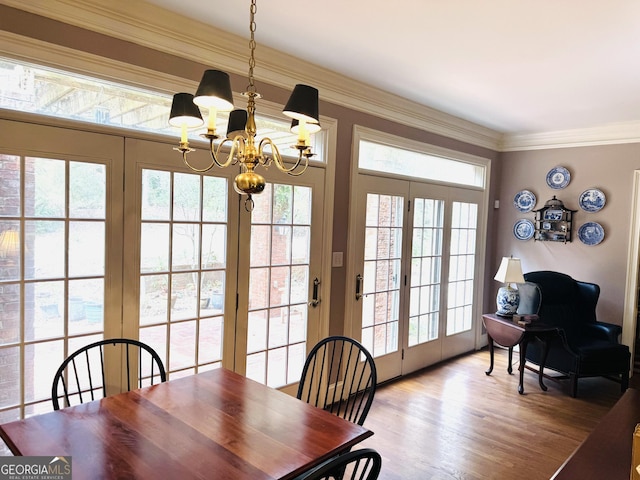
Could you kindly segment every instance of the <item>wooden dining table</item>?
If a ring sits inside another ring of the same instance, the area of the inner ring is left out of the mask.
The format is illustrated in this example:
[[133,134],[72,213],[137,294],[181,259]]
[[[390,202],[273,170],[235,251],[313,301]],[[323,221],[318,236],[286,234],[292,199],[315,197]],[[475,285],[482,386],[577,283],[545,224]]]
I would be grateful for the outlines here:
[[290,479],[355,445],[373,434],[370,430],[226,369],[220,368],[213,370],[47,413],[0,425],[0,435],[15,455],[72,457],[73,479],[213,479]]

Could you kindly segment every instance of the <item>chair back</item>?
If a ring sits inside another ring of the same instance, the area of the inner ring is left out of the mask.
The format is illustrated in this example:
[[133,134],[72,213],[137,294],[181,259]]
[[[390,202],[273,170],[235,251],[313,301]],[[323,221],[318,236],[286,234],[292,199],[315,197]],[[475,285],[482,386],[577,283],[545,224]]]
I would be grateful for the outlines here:
[[122,358],[123,373],[126,377],[127,390],[166,381],[166,372],[162,361],[157,353],[149,346],[136,340],[123,338],[115,338],[98,341],[80,348],[63,361],[54,376],[52,387],[52,401],[54,410],[61,409],[60,400],[64,402],[62,407],[67,407],[73,404],[79,404],[108,396],[111,387],[105,373],[105,359]]
[[333,458],[320,466],[301,476],[296,478],[296,480],[327,480],[331,479],[340,480],[377,480],[381,469],[381,457],[377,451],[369,448],[365,448],[344,454]]
[[569,336],[580,335],[585,323],[596,323],[596,307],[600,292],[599,286],[595,284],[577,281],[568,275],[562,273],[550,271],[537,271],[523,274],[526,282],[533,282],[540,287],[541,294],[540,317],[547,323],[563,328]]
[[362,426],[372,404],[376,387],[377,379],[376,367],[373,358],[366,348],[354,339],[342,336],[331,336],[320,341],[310,352],[304,364],[297,394],[297,398],[321,408]]

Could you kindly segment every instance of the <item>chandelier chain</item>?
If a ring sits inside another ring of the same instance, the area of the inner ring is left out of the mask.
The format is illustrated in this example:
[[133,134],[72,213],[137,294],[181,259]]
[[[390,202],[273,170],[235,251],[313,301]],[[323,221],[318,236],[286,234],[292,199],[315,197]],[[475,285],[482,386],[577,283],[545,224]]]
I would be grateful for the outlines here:
[[250,40],[249,45],[250,49],[249,68],[248,76],[249,82],[247,89],[248,92],[255,92],[256,90],[254,83],[255,52],[256,47],[255,36],[256,27],[255,18],[255,14],[257,9],[256,0],[251,0],[250,13],[250,23],[249,27],[250,31]]

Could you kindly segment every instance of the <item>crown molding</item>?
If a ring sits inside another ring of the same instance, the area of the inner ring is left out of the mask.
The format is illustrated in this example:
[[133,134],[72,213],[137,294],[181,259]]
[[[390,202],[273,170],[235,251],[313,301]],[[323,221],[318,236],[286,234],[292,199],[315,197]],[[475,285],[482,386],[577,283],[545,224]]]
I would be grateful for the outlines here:
[[557,148],[583,147],[588,146],[635,143],[640,143],[640,122],[611,124],[599,127],[580,129],[565,130],[528,134],[505,134],[499,148],[501,152]]
[[[217,68],[242,75],[246,74],[247,64],[246,39],[179,15],[142,1],[116,0],[101,3],[94,0],[48,0],[44,2],[25,2],[21,0],[0,0],[3,4],[25,11],[151,48],[207,65],[214,63]],[[319,88],[323,100],[409,126],[489,149],[498,150],[502,139],[502,133],[485,127],[353,80],[329,70],[261,45],[258,69],[259,80],[290,90],[295,83],[309,83]],[[149,9],[153,9],[153,15],[149,15]]]

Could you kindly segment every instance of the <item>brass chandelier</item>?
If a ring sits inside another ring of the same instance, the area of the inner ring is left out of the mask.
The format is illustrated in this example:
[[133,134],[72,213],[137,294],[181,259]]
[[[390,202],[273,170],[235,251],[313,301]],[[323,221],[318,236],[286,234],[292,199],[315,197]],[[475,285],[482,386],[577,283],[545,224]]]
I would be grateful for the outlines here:
[[[267,167],[273,163],[281,171],[292,176],[298,176],[304,173],[313,154],[310,145],[310,135],[320,130],[318,107],[318,89],[307,85],[297,84],[283,110],[283,114],[292,118],[291,131],[297,134],[297,143],[291,147],[298,150],[297,160],[291,165],[285,164],[284,159],[275,143],[270,138],[263,138],[256,144],[255,100],[261,97],[255,88],[253,71],[255,66],[255,24],[256,0],[251,0],[250,13],[250,52],[248,77],[249,83],[247,89],[242,95],[247,97],[247,110],[234,109],[229,74],[219,70],[206,70],[195,94],[181,93],[174,94],[169,121],[170,125],[181,128],[181,138],[178,147],[174,148],[182,153],[183,160],[190,169],[197,172],[205,172],[216,166],[222,168],[238,164],[241,172],[235,177],[234,187],[237,192],[248,196],[245,205],[250,210],[254,204],[251,195],[261,193],[266,185],[264,177],[254,170],[260,165]],[[188,153],[195,150],[189,146],[186,129],[199,127],[204,124],[200,108],[208,109],[207,131],[201,135],[210,142],[211,163],[203,168],[197,168],[190,164],[187,158]],[[226,137],[216,146],[213,141],[221,137],[216,132],[216,111],[230,111]],[[225,160],[221,160],[222,147],[229,143],[229,153]]]

